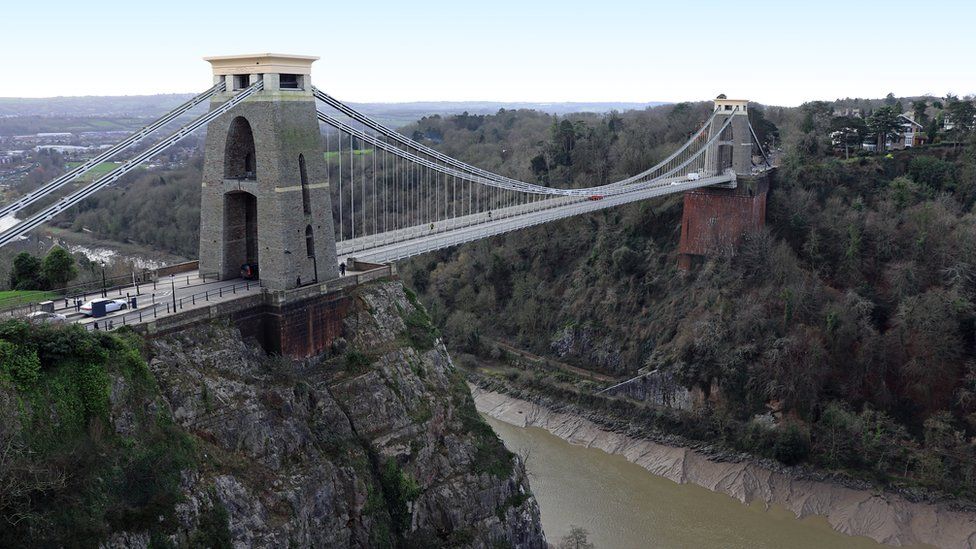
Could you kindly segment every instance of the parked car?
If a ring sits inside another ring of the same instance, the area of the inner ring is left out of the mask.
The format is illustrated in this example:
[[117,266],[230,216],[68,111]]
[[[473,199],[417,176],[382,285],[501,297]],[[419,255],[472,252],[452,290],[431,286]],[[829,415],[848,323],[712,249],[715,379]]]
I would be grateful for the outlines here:
[[81,306],[80,311],[87,316],[91,316],[92,312],[93,304],[97,302],[105,302],[105,312],[109,313],[125,309],[128,307],[126,300],[117,299],[112,300],[93,300],[86,303]]
[[27,315],[27,321],[31,323],[40,324],[63,324],[67,322],[67,318],[65,315],[51,312],[41,311],[37,311]]

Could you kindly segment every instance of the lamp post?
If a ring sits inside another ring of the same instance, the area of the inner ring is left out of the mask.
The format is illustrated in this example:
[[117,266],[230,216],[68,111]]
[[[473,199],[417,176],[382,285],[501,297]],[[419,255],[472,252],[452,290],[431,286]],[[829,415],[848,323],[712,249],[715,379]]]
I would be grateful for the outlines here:
[[176,303],[175,286],[175,279],[173,274],[171,274],[171,290],[173,306],[173,311],[175,315],[176,309],[177,311],[176,307],[177,301]]
[[101,264],[102,286],[102,297],[105,298],[106,296],[106,287],[105,268],[105,264],[103,260],[100,264]]

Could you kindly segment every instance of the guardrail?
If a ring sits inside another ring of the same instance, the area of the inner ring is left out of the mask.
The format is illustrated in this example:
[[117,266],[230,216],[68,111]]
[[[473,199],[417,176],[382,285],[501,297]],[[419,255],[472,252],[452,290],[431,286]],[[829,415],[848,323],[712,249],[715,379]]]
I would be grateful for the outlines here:
[[255,289],[264,291],[259,281],[246,280],[229,286],[220,286],[177,298],[175,294],[159,301],[153,302],[147,307],[135,309],[123,314],[109,317],[86,324],[85,328],[90,331],[110,331],[127,325],[140,324],[148,320],[176,313],[185,309],[196,307],[200,304],[222,299],[227,295],[236,295],[249,292]]
[[[268,292],[258,280],[243,280],[232,284],[203,289],[177,298],[175,293],[157,298],[148,288],[149,284],[155,289],[165,290],[180,278],[171,274],[171,282],[163,280],[143,285],[143,293],[138,297],[152,301],[137,308],[83,323],[86,330],[112,331],[121,327],[139,325],[161,318],[172,318],[176,315],[194,317],[194,311],[205,312],[204,304],[229,304],[235,301],[226,299],[230,295],[258,295],[255,291],[265,292],[265,300],[282,303],[342,290],[383,278],[395,276],[397,272],[395,265],[366,263],[350,258],[350,264],[363,271],[322,282],[285,291]],[[220,282],[213,276],[213,283]],[[130,293],[126,298],[136,297]],[[68,309],[69,314],[78,314]],[[198,285],[204,288],[208,283]],[[128,285],[122,289],[132,289]]]
[[[141,286],[159,280],[164,277],[193,271],[198,268],[199,261],[191,261],[154,269],[144,269],[140,271],[133,271],[126,275],[121,275],[51,290],[52,293],[58,294],[58,297],[50,301],[71,300],[81,299],[86,302],[88,297],[97,297],[108,298],[110,294],[117,294],[120,298],[126,289],[131,289],[138,294]],[[20,314],[26,314],[39,310],[39,301],[0,309],[0,315],[16,316]],[[216,279],[216,275],[206,274]],[[201,278],[205,281],[205,277],[201,274]]]
[[[154,291],[161,284],[167,284],[165,278],[153,276],[147,280],[136,278],[135,282],[131,282],[124,285],[102,288],[94,288],[89,291],[75,294],[65,294],[49,300],[55,302],[57,311],[57,304],[63,301],[64,305],[60,308],[70,313],[72,306],[77,310],[80,305],[92,299],[130,298],[134,296],[142,296],[150,285]],[[170,280],[186,280],[182,287],[210,284],[220,282],[216,274],[198,273],[194,278],[189,275],[178,277],[174,274],[169,274]],[[40,310],[41,301],[0,309],[0,315],[12,317],[21,316]],[[191,285],[191,281],[201,281]]]

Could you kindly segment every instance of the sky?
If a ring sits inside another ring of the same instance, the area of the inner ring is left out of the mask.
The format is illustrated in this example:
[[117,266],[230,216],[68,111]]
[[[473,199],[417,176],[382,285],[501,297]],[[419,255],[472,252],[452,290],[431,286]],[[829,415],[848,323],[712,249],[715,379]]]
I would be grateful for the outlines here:
[[46,0],[10,2],[0,15],[0,97],[33,97],[201,92],[213,83],[205,56],[271,52],[320,56],[313,66],[313,84],[341,100],[355,102],[452,101],[477,100],[511,102],[619,101],[624,102],[706,100],[720,93],[769,105],[795,106],[809,100],[854,97],[966,94],[975,93],[976,1],[824,0],[812,2],[742,0],[734,2],[707,0],[646,1],[594,0],[587,2],[538,0],[357,2],[272,0],[263,2]]

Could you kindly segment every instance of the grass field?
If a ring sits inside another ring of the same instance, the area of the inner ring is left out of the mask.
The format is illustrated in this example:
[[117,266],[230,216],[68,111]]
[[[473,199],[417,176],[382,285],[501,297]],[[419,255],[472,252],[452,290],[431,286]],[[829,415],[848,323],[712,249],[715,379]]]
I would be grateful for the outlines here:
[[[102,162],[86,173],[81,176],[78,180],[85,181],[93,181],[98,178],[105,175],[120,165],[113,162]],[[82,164],[84,162],[69,162],[68,166],[70,170]]]
[[[373,154],[374,149],[357,149],[353,150],[353,156],[362,156],[366,155]],[[339,151],[329,151],[324,153],[324,157],[328,160],[337,160],[339,155]],[[348,158],[348,151],[343,151],[343,158]]]
[[0,309],[7,309],[20,306],[29,303],[49,300],[58,297],[57,293],[44,291],[0,291]]

